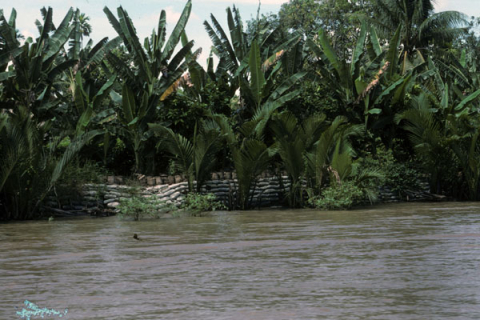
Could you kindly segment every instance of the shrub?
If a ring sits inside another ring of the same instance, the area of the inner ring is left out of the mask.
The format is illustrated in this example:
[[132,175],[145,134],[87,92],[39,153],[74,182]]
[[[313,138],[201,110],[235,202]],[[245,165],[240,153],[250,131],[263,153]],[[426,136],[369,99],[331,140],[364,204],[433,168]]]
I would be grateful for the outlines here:
[[60,206],[65,201],[69,202],[73,200],[78,200],[82,198],[82,189],[84,185],[90,183],[97,184],[96,192],[96,201],[99,203],[103,201],[103,195],[105,191],[102,185],[105,177],[108,173],[106,170],[93,161],[87,161],[82,164],[78,160],[70,163],[66,166],[62,175],[52,190],[56,196]]
[[407,161],[400,162],[395,159],[391,150],[384,150],[383,148],[379,148],[376,158],[368,157],[362,160],[362,170],[371,169],[378,170],[383,174],[384,178],[381,184],[388,186],[393,192],[401,197],[405,196],[405,192],[410,190],[414,191],[420,189],[419,179],[420,174],[416,168],[415,162]]
[[218,209],[222,210],[227,209],[225,205],[219,201],[217,201],[216,195],[212,193],[207,194],[189,193],[186,197],[185,201],[182,207],[185,210],[190,212],[194,216],[200,216],[201,212],[210,211],[214,211]]
[[133,197],[120,200],[120,204],[117,208],[120,210],[119,214],[120,218],[133,217],[133,221],[137,221],[145,216],[158,218],[159,214],[163,212],[168,212],[173,210],[173,206],[157,200],[153,200],[148,197],[133,196]]
[[62,185],[69,185],[72,187],[76,187],[81,186],[87,183],[103,183],[104,177],[108,175],[107,171],[97,163],[93,161],[87,161],[82,164],[77,160],[70,163],[66,166],[64,170],[62,175],[57,184]]
[[361,203],[365,197],[364,193],[361,188],[356,185],[353,181],[344,181],[343,183],[334,185],[326,188],[322,191],[321,195],[312,197],[308,201],[308,203],[316,208],[320,209],[331,210],[335,210],[348,209],[357,204]]

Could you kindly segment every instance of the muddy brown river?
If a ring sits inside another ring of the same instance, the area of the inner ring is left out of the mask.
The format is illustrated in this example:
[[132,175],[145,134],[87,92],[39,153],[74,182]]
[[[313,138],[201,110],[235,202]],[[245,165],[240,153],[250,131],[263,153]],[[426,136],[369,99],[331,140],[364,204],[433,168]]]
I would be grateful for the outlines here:
[[[297,319],[480,319],[480,203],[410,203],[378,206],[346,212],[324,212],[308,210],[294,210],[234,212],[217,212],[214,216],[140,221],[123,221],[116,218],[85,218],[0,224],[0,319],[40,319],[42,311],[45,319]],[[140,241],[133,239],[134,232],[138,234]],[[25,300],[35,305],[25,305]]]

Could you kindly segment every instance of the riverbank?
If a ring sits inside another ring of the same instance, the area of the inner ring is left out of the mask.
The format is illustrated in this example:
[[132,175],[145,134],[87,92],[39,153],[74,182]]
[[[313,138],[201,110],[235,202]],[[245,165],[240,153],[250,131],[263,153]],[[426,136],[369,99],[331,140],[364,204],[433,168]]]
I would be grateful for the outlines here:
[[[44,202],[45,208],[53,216],[104,215],[113,215],[119,212],[119,206],[123,200],[139,197],[152,204],[159,209],[170,207],[163,214],[170,215],[170,211],[177,210],[183,206],[188,189],[188,183],[181,176],[149,177],[144,176],[133,183],[125,177],[115,176],[109,176],[104,179],[104,183],[82,185],[75,188],[61,187],[57,188],[57,192],[49,195]],[[259,178],[252,192],[252,207],[257,208],[282,207],[291,185],[288,176],[265,176]],[[238,181],[233,173],[222,173],[221,178],[219,173],[214,173],[211,180],[205,182],[201,189],[202,194],[212,194],[227,208],[233,208],[237,195]],[[378,203],[389,203],[415,201],[434,201],[445,200],[445,197],[431,194],[427,183],[423,181],[419,190],[406,191],[402,196],[393,192],[388,186],[381,186],[378,191]]]

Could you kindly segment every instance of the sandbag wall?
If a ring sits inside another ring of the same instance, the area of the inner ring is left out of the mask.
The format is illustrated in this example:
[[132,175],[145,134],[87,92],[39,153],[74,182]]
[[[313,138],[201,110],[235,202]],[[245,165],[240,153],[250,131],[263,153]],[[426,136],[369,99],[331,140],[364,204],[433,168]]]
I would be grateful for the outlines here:
[[[122,199],[138,196],[153,200],[161,206],[166,205],[172,205],[176,207],[180,207],[188,190],[188,183],[180,176],[148,177],[141,177],[134,186],[124,183],[128,181],[124,177],[116,176],[106,177],[104,184],[86,184],[74,190],[62,190],[62,186],[57,187],[61,192],[52,193],[46,198],[45,206],[64,210],[90,213],[109,212],[115,212]],[[286,175],[278,176],[270,176],[265,175],[257,180],[251,202],[254,207],[266,207],[279,206],[285,203],[285,197],[290,187],[290,181]],[[230,209],[237,200],[238,181],[233,173],[224,173],[220,174],[214,173],[211,178],[217,178],[208,181],[201,187],[201,193],[212,193]],[[424,182],[421,189],[409,192],[400,197],[387,186],[379,187],[379,200],[385,203],[402,201],[437,200],[432,198],[428,191],[428,183]]]

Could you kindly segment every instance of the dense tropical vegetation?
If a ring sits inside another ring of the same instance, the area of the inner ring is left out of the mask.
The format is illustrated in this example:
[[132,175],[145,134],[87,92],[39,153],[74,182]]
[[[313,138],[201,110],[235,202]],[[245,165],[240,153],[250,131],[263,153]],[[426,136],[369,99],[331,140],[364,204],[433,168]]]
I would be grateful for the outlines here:
[[235,170],[239,182],[234,207],[244,209],[251,207],[251,193],[260,174],[266,170],[276,173],[286,172],[291,184],[284,204],[294,207],[314,206],[327,208],[348,207],[366,199],[375,201],[379,184],[388,183],[399,191],[413,187],[419,178],[428,180],[432,192],[463,200],[480,200],[480,87],[478,51],[480,38],[472,29],[479,24],[458,12],[433,12],[432,0],[292,1],[282,6],[280,13],[260,16],[244,24],[237,8],[226,8],[228,26],[222,26],[213,14],[204,24],[213,45],[206,66],[197,60],[201,51],[185,33],[192,6],[189,0],[170,35],[166,34],[166,12],[161,11],[157,28],[144,40],[139,39],[133,22],[122,6],[114,13],[105,7],[106,17],[117,34],[117,38],[84,42],[84,38],[94,32],[85,13],[71,8],[58,26],[53,24],[51,8],[41,10],[44,21],[36,21],[39,37],[26,39],[16,30],[16,10],[8,16],[0,9],[0,219],[26,219],[44,216],[42,201],[73,168],[94,168],[117,175],[179,173],[188,177],[190,193],[198,192],[213,170]]

